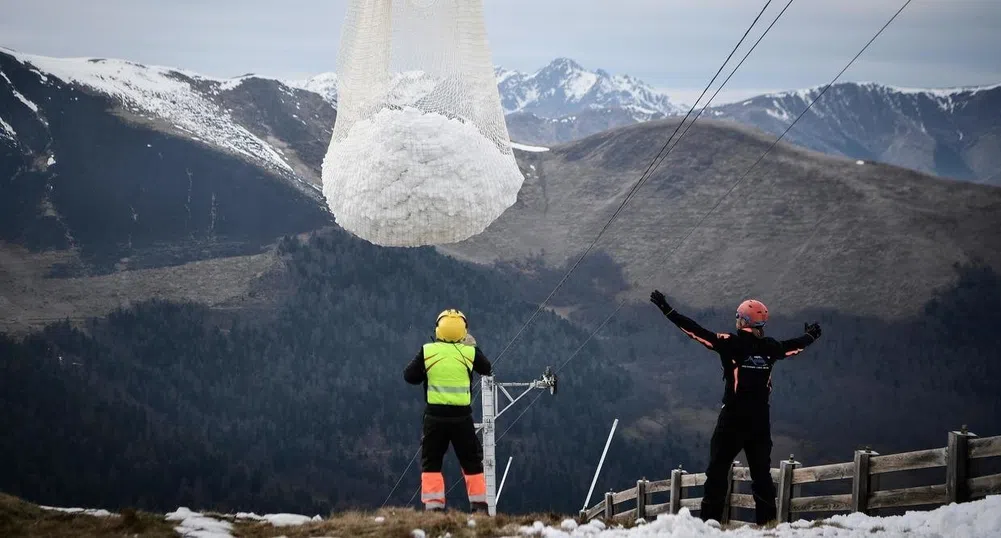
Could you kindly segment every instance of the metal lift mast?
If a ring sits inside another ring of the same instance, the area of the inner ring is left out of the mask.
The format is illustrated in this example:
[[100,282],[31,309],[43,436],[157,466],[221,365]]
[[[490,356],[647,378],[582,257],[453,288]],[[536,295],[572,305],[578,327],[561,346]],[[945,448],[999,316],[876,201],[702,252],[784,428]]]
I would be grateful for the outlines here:
[[[541,378],[530,382],[496,382],[493,377],[481,377],[482,413],[482,422],[476,424],[477,429],[482,429],[482,435],[484,470],[488,510],[490,516],[496,516],[497,490],[496,435],[496,420],[522,398],[533,390],[549,390],[551,394],[555,395],[557,390],[557,379],[551,368],[547,367]],[[521,393],[515,397],[508,389],[522,389]],[[502,394],[508,401],[501,407],[499,399]]]

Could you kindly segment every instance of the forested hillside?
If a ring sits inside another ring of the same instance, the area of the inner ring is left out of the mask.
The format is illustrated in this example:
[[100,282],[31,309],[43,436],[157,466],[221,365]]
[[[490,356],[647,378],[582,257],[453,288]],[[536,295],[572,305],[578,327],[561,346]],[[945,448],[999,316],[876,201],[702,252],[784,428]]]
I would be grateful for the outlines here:
[[[418,446],[421,391],[402,382],[402,368],[430,332],[430,319],[446,305],[463,308],[484,351],[494,358],[536,307],[517,293],[540,285],[493,270],[457,262],[428,249],[382,249],[330,230],[303,243],[288,237],[279,246],[285,272],[269,275],[261,284],[285,290],[285,303],[274,316],[224,315],[197,305],[149,302],[89,324],[82,331],[60,323],[19,341],[3,337],[0,403],[5,408],[0,454],[16,470],[0,478],[0,489],[40,502],[61,505],[137,506],[160,509],[182,505],[229,510],[320,512],[351,506],[377,506],[383,501]],[[777,367],[773,400],[777,450],[792,447],[805,458],[842,460],[855,445],[865,443],[884,450],[938,446],[945,429],[964,423],[990,434],[1000,419],[1001,364],[997,359],[1001,281],[989,267],[960,267],[960,283],[906,322],[889,323],[832,311],[815,312],[826,334],[809,352]],[[720,391],[719,360],[669,326],[652,307],[627,308],[562,371],[559,395],[542,395],[500,444],[499,461],[515,456],[502,503],[504,511],[575,510],[584,496],[612,418],[623,419],[596,491],[619,488],[641,476],[665,477],[673,467],[701,470]],[[498,379],[525,380],[538,376],[546,365],[559,366],[583,341],[588,333],[547,312],[539,317],[496,366]],[[719,330],[728,329],[732,314],[726,304],[715,311],[690,311],[692,316]],[[412,466],[390,503],[405,504],[412,498],[420,473]],[[803,322],[777,316],[770,330],[777,336],[796,335]],[[524,408],[524,403],[500,420],[500,434]],[[598,295],[602,281],[594,279],[594,288],[578,287],[576,293]],[[452,461],[445,472],[451,481],[461,477]],[[463,506],[462,487],[456,487],[451,502]]]
[[[401,370],[431,333],[435,314],[449,306],[461,307],[470,318],[471,330],[488,356],[494,357],[536,308],[509,291],[520,284],[491,270],[457,262],[427,249],[381,249],[337,231],[318,235],[304,245],[289,237],[279,245],[286,272],[269,276],[291,291],[275,317],[223,316],[199,305],[148,302],[91,323],[83,332],[61,323],[18,342],[4,337],[0,400],[5,410],[0,454],[18,470],[0,478],[0,489],[46,504],[160,507],[186,505],[236,510],[309,512],[381,503],[417,448],[422,401],[421,389],[404,384]],[[498,457],[516,457],[504,501],[507,510],[552,508],[571,511],[586,492],[591,472],[618,405],[627,395],[631,382],[598,343],[585,349],[561,381],[560,394],[541,398],[503,441]],[[496,365],[497,379],[530,380],[564,359],[583,342],[584,332],[553,315],[544,313]],[[622,446],[606,470],[612,478],[633,474],[631,462],[650,455],[669,463],[685,460],[679,440],[656,439]],[[419,481],[419,466],[413,466],[391,502],[407,503]],[[502,419],[504,430],[527,402]],[[454,463],[446,471],[451,480],[462,478]],[[462,487],[453,490],[454,502],[462,501]]]

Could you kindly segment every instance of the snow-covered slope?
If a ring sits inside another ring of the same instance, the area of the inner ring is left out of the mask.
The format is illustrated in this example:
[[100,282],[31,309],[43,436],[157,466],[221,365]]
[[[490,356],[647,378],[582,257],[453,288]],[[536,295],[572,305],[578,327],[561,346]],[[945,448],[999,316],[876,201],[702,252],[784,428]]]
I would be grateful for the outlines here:
[[307,79],[291,80],[285,81],[286,85],[292,87],[312,92],[320,95],[331,104],[336,106],[337,100],[337,75],[332,72],[327,72]]
[[[121,112],[139,121],[155,123],[161,128],[240,156],[247,160],[286,177],[297,177],[292,164],[282,151],[233,118],[230,110],[224,106],[220,95],[234,89],[252,76],[228,80],[215,79],[167,67],[146,66],[123,60],[88,58],[55,58],[25,54],[6,49],[1,51],[28,67],[43,84],[59,87],[70,86],[91,93],[95,92],[112,98],[121,108]],[[44,116],[37,105],[27,100],[4,73],[1,82],[7,82],[20,100],[44,121]],[[0,136],[17,136],[13,128],[0,116]]]
[[[899,165],[944,176],[1001,184],[1001,85],[947,89],[921,89],[901,88],[871,83],[841,83],[830,88],[787,136],[789,141],[823,152]],[[743,101],[711,108],[712,117],[740,122],[778,135],[820,94],[822,86],[803,90],[766,94]]]

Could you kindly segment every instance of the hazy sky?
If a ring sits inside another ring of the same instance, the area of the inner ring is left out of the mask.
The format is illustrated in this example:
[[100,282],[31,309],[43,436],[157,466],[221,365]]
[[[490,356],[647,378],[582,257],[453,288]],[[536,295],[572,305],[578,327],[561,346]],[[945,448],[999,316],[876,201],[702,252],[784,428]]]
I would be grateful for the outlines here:
[[[143,63],[177,67],[225,78],[250,72],[295,79],[335,69],[334,61],[346,0],[0,0],[0,45],[39,55],[124,58]],[[532,72],[559,56],[571,57],[587,68],[633,75],[686,102],[705,85],[764,3],[758,0],[484,0],[485,14],[495,65]],[[915,0],[843,78],[911,87],[941,87],[1001,83],[1001,0]],[[730,99],[764,91],[826,84],[901,4],[904,0],[797,0],[728,85]],[[749,39],[749,45],[789,0],[775,0]]]

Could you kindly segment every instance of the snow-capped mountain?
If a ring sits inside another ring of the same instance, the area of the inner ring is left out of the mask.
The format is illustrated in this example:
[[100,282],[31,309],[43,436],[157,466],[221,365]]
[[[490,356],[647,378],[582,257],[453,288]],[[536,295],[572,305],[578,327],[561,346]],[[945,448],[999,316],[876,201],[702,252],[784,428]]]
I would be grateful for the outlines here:
[[[6,110],[0,121],[0,136],[16,142],[19,130],[12,122],[14,117],[23,123],[26,109],[38,124],[46,125],[46,110],[23,96],[18,87],[38,85],[56,90],[70,88],[110,98],[118,114],[135,121],[152,125],[163,132],[181,135],[231,154],[297,183],[305,190],[317,190],[317,181],[300,155],[280,140],[328,139],[333,124],[329,112],[318,109],[327,105],[323,91],[327,78],[318,78],[309,83],[310,90],[303,90],[272,79],[250,75],[228,79],[218,79],[174,68],[143,65],[124,60],[93,58],[55,58],[25,54],[0,48],[0,60],[34,74],[34,80],[25,80],[16,85],[5,72],[0,75],[0,86],[6,86],[22,102],[24,110]],[[264,91],[274,93],[271,97],[285,114],[276,115],[274,109],[264,114],[249,110],[247,96]]]
[[[686,112],[665,94],[654,89],[647,84],[627,75],[612,75],[601,69],[591,72],[569,58],[557,58],[534,74],[494,67],[502,103],[505,113],[529,113],[544,119],[559,119],[591,110],[623,110],[637,122]],[[337,98],[337,78],[335,73],[327,72],[307,79],[284,81],[287,86],[316,92],[335,105]]]
[[[841,83],[831,87],[787,135],[787,141],[827,153],[894,164],[943,176],[1001,185],[1001,85],[970,88],[940,89],[907,89],[872,83]],[[822,87],[762,95],[741,102],[712,107],[712,117],[733,120],[778,135],[820,94]]]
[[[507,116],[512,139],[525,142],[550,144],[575,140],[607,129],[684,113],[688,111],[672,101],[669,96],[628,75],[613,75],[602,69],[589,71],[570,58],[559,58],[531,74],[497,66],[495,70],[502,105]],[[328,72],[307,79],[284,81],[284,85],[317,93],[336,106],[337,96],[337,74]]]
[[591,72],[569,58],[558,58],[545,67],[531,74],[499,68],[495,68],[503,107],[506,113],[527,112],[543,118],[556,119],[593,109],[621,109],[628,112],[638,122],[685,112],[667,96],[644,83],[627,75],[612,75],[601,69]]

